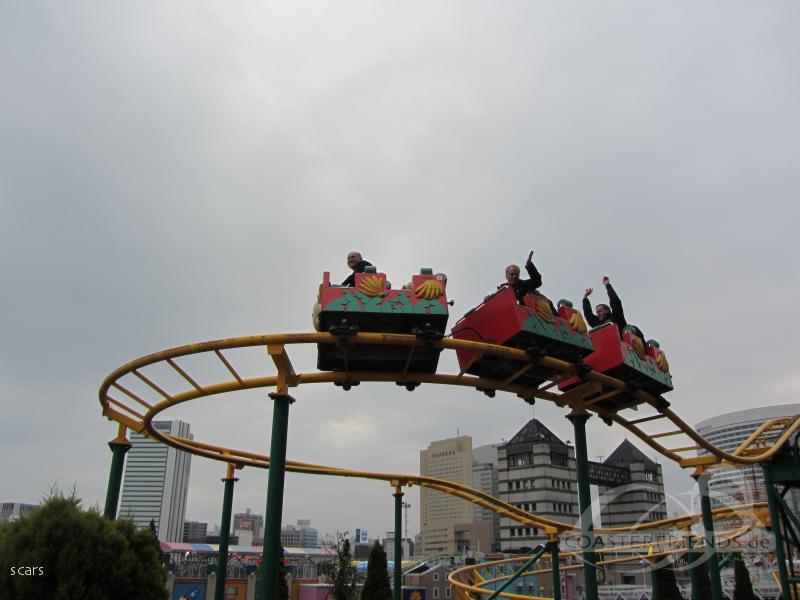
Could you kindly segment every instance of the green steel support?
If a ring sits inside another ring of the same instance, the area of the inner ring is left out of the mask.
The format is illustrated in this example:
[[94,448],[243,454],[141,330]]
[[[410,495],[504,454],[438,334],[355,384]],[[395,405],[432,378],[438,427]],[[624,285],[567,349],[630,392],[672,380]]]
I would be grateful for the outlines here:
[[[791,538],[791,542],[786,547],[787,556],[789,565],[789,583],[797,583],[798,579],[797,574],[794,569],[794,558],[792,555],[792,548],[794,548],[796,552],[800,547],[800,541],[797,536],[792,525],[787,518],[788,507],[781,497],[781,504],[783,507],[783,529],[787,539]],[[791,586],[794,588],[792,591],[797,599],[797,586]]]
[[549,542],[551,555],[552,580],[553,596],[553,600],[561,600],[560,566],[559,559],[559,547],[557,538]]
[[548,551],[548,544],[539,546],[538,549],[528,561],[488,597],[487,600],[493,600],[498,597],[501,593],[525,572]]
[[585,584],[585,600],[598,600],[596,565],[596,556],[593,550],[594,544],[592,511],[585,425],[590,415],[586,413],[572,414],[567,417],[572,423],[574,428],[578,486],[582,541],[587,545],[583,550],[583,568]]
[[[795,532],[800,532],[800,520],[789,507],[783,497],[783,494],[776,495],[776,499],[781,507],[784,515],[791,523],[794,527],[794,529],[787,526],[787,528],[794,535]],[[800,549],[800,543],[796,543],[796,544]]]
[[225,586],[227,571],[227,565],[233,496],[233,491],[234,485],[238,478],[233,477],[233,465],[229,465],[226,478],[222,479],[224,486],[223,504],[220,527],[220,538],[214,600],[225,600]]
[[660,596],[659,581],[660,578],[659,569],[656,569],[652,563],[650,566],[651,580],[651,600],[660,600]]
[[693,543],[693,535],[690,528],[687,537],[686,535],[687,559],[687,567],[689,571],[691,588],[691,596],[692,600],[703,600],[699,598],[699,574],[698,569],[699,557],[699,553],[692,549]]
[[771,527],[775,541],[775,552],[781,586],[782,596],[786,599],[791,598],[791,593],[784,549],[784,542],[780,527],[779,496],[774,484],[770,466],[762,463],[769,510]]
[[394,600],[400,600],[402,589],[402,570],[401,566],[402,556],[402,539],[401,535],[402,519],[402,502],[403,494],[399,485],[398,485],[394,494],[394,521],[395,525],[394,538]]
[[701,508],[705,539],[707,561],[712,600],[723,600],[719,565],[716,553],[714,526],[708,487],[708,482],[710,475],[703,474],[695,477],[698,484],[700,496]]
[[725,555],[718,561],[719,566],[720,571],[725,568],[732,562],[736,555],[737,554],[732,552]]
[[288,433],[289,405],[295,401],[290,395],[279,393],[270,393],[269,397],[274,401],[270,452],[264,545],[262,560],[262,575],[259,588],[261,600],[276,600],[280,547],[280,535],[284,489],[286,452]]
[[125,455],[132,446],[124,437],[123,432],[122,439],[118,438],[108,444],[112,452],[112,457],[104,511],[104,516],[112,520],[116,519],[117,510],[124,468]]

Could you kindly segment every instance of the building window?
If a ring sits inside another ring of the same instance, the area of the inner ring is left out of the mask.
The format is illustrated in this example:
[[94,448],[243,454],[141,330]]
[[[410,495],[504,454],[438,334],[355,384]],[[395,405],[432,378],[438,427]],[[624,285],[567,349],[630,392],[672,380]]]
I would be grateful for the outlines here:
[[510,465],[513,467],[525,466],[531,464],[531,457],[530,453],[524,453],[522,454],[511,455],[509,458]]
[[445,593],[445,598],[452,598],[452,589],[450,586],[446,588]]
[[439,581],[439,574],[438,572],[434,572],[432,576],[433,581]]
[[438,599],[439,597],[439,589],[438,587],[434,587],[432,590],[433,593],[432,596],[434,599]]

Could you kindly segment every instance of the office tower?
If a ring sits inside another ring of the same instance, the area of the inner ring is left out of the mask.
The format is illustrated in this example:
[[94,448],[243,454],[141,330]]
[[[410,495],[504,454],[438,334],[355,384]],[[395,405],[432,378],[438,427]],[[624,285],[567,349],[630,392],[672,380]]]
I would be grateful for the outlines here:
[[0,507],[0,523],[8,523],[28,515],[36,509],[39,508],[39,505],[14,502],[4,502]]
[[301,533],[301,547],[306,548],[312,548],[319,547],[319,537],[318,530],[312,527],[310,519],[297,519],[297,526]]
[[667,515],[665,493],[661,469],[661,465],[650,459],[630,442],[626,439],[614,450],[602,464],[620,470],[619,485],[598,484],[601,512],[601,522],[603,527],[620,527],[665,519]]
[[183,537],[183,543],[205,543],[208,532],[208,526],[207,522],[189,521],[184,522]]
[[252,532],[252,537],[254,540],[263,539],[264,518],[263,515],[253,513],[249,507],[244,513],[236,513],[233,517],[233,530],[234,532],[242,530]]
[[[498,473],[500,498],[529,512],[566,522],[575,522],[579,514],[576,467],[573,448],[562,441],[538,420],[532,419],[507,442],[498,447]],[[515,549],[532,548],[541,543],[546,543],[550,539],[539,528],[521,525],[516,521],[506,517],[500,517],[500,546],[503,551]]]
[[[469,529],[473,526],[473,509],[471,504],[464,500],[448,494],[422,487],[420,492],[421,516],[422,556],[429,556],[435,554],[456,554],[468,547],[474,549],[476,545],[472,539],[476,534]],[[431,442],[428,449],[420,451],[420,475],[439,478],[469,486],[473,486],[472,457],[472,439],[468,435]],[[488,549],[490,544],[487,533],[483,546]],[[491,529],[487,524],[487,531]]]
[[[159,540],[170,542],[182,542],[191,460],[191,455],[132,431],[130,438],[131,448],[127,455],[120,507],[118,513],[120,519],[131,519],[137,527],[145,527],[152,521],[155,526]],[[189,424],[181,421],[154,421],[153,426],[160,432],[192,440]]]
[[284,548],[298,548],[302,547],[303,534],[301,530],[296,528],[294,525],[288,525],[280,529],[280,537],[281,543]]
[[[499,497],[498,454],[498,443],[481,446],[473,449],[473,488],[495,497]],[[484,550],[486,552],[500,552],[500,518],[497,513],[481,506],[474,504],[474,520],[490,523],[491,535],[490,539],[491,547]]]

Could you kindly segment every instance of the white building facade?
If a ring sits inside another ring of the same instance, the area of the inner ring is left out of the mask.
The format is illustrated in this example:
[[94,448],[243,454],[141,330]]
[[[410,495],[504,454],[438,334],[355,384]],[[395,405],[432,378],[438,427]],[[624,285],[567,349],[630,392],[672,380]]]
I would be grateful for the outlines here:
[[[789,417],[800,414],[800,404],[781,405],[756,408],[724,414],[697,423],[695,429],[712,444],[728,452],[732,452],[739,446],[763,423],[776,417]],[[712,507],[762,501],[766,501],[763,472],[758,465],[750,465],[742,467],[713,470],[709,484]],[[794,489],[787,501],[797,515],[800,511],[800,497]],[[708,455],[706,450],[698,450],[698,455]]]
[[[130,436],[131,448],[127,454],[120,507],[118,513],[120,519],[131,519],[137,527],[147,527],[152,520],[155,526],[159,541],[182,542],[190,472],[191,455],[132,431]],[[191,440],[190,425],[182,421],[154,421],[153,425],[158,431]]]

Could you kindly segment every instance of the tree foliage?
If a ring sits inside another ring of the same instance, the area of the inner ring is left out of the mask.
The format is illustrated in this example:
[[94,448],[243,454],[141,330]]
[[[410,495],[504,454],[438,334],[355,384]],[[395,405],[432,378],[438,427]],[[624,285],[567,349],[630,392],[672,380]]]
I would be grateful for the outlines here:
[[661,600],[682,600],[682,596],[676,582],[675,574],[671,565],[652,570],[653,584],[657,591],[656,595]]
[[323,570],[328,578],[332,581],[332,588],[328,595],[331,600],[356,600],[357,571],[353,564],[353,560],[350,543],[345,534],[339,534],[337,540],[336,548],[337,558],[323,565]]
[[[387,557],[382,545],[376,541],[371,550],[368,562],[366,577],[361,595],[361,600],[392,600],[393,597],[388,573]],[[396,564],[395,569],[400,566]]]
[[745,564],[740,555],[738,555],[734,558],[733,565],[735,582],[735,586],[733,596],[733,600],[755,600],[755,596],[749,572]]
[[[111,521],[102,517],[96,509],[82,511],[80,500],[73,494],[67,498],[56,491],[35,511],[22,519],[0,527],[0,598],[55,598],[59,600],[99,600],[113,597],[164,600],[167,596],[164,570],[161,563],[159,544],[153,528],[137,530],[130,521]],[[40,567],[26,575],[18,575],[19,567]]]

